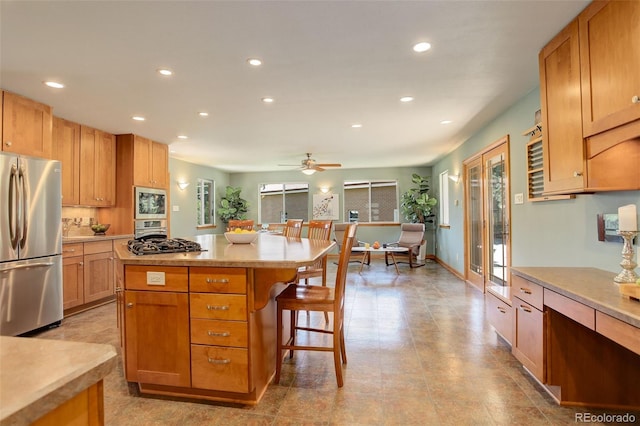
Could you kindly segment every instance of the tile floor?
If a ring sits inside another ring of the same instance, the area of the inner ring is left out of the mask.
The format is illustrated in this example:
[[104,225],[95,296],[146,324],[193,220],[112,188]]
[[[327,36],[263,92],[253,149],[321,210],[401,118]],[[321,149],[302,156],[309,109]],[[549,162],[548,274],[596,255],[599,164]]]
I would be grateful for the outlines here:
[[[253,407],[141,397],[124,379],[121,365],[105,379],[105,420],[107,425],[281,425],[290,424],[347,425],[554,425],[574,423],[576,413],[601,411],[558,407],[528,375],[510,353],[510,347],[497,336],[486,320],[483,295],[434,262],[413,270],[402,264],[399,276],[381,260],[375,259],[358,275],[359,264],[352,263],[349,268],[345,320],[348,363],[344,370],[345,386],[340,389],[336,386],[332,357],[329,353],[297,352],[293,359],[285,363],[280,384],[270,386],[261,402]],[[43,332],[37,336],[42,338],[118,344],[115,305],[112,303],[64,320],[61,327]],[[312,313],[308,321],[325,322],[321,315]],[[335,266],[330,263],[330,281],[335,275]]]

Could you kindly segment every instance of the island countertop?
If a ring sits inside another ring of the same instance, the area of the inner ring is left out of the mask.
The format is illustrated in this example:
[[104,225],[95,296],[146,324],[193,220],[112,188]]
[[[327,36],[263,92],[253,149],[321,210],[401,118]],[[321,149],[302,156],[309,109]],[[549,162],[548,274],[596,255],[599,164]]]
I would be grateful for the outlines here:
[[29,424],[51,411],[85,389],[103,379],[115,366],[117,361],[115,348],[111,345],[53,340],[34,338],[0,336],[0,425],[18,425]]
[[336,245],[334,241],[321,241],[302,238],[289,238],[279,235],[264,233],[258,233],[256,241],[249,244],[230,244],[222,234],[213,234],[203,235],[187,238],[200,244],[203,252],[153,254],[149,255],[136,255],[130,252],[125,244],[121,244],[114,247],[116,255],[123,264],[136,265],[193,266],[234,267],[270,268],[288,268],[297,269],[298,267],[312,265],[314,261],[326,254]]

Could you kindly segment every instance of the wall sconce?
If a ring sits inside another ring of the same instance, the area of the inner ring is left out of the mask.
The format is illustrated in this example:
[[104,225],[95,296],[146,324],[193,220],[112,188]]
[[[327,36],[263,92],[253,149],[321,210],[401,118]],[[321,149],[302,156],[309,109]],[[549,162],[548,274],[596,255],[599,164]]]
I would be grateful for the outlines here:
[[190,183],[189,182],[185,182],[177,181],[177,185],[180,190],[184,190],[185,189],[189,186]]
[[320,189],[321,193],[325,194],[329,192],[330,191],[330,187],[325,186],[321,186]]
[[461,178],[460,173],[458,173],[454,175],[449,175],[448,178],[455,183],[459,183]]

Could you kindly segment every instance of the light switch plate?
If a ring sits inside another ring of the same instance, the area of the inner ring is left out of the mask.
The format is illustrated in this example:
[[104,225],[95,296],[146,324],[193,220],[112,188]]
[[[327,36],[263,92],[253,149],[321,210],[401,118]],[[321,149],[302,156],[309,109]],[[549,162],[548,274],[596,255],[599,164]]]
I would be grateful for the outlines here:
[[514,204],[523,204],[524,202],[524,198],[523,193],[516,193],[514,197]]
[[173,205],[172,207],[172,211],[176,212],[180,211],[180,209],[179,205]]

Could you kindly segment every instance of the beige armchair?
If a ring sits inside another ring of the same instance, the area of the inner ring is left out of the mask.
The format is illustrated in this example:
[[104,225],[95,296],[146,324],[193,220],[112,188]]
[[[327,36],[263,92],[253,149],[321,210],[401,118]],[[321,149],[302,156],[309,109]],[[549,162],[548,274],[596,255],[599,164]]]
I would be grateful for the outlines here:
[[[401,233],[398,241],[390,243],[387,243],[387,246],[394,247],[404,247],[408,248],[408,252],[393,252],[397,263],[409,263],[411,268],[419,267],[425,264],[418,261],[418,257],[421,246],[425,244],[424,236],[425,230],[425,225],[422,223],[403,223],[401,226]],[[390,257],[389,253],[385,252],[385,262],[387,266],[394,264],[389,262]],[[407,261],[397,261],[401,259],[406,257]]]

